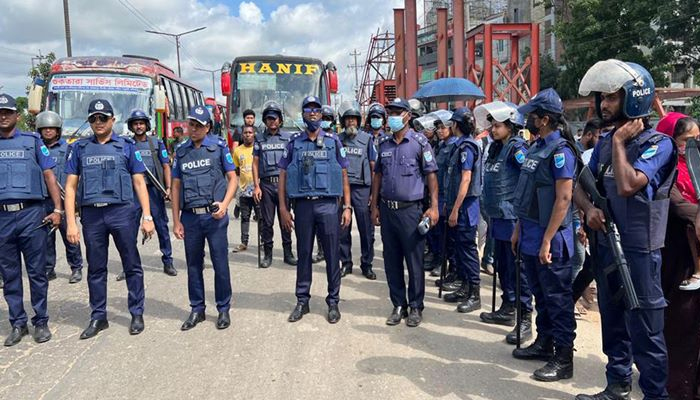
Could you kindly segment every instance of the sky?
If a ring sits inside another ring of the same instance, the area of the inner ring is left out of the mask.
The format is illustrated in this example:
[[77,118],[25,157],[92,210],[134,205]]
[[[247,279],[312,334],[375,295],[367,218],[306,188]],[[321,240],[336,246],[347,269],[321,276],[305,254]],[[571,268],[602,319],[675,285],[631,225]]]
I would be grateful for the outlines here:
[[[85,56],[135,54],[156,57],[176,71],[177,66],[174,40],[143,32],[147,29],[178,33],[205,26],[205,30],[182,37],[181,61],[183,78],[204,91],[205,96],[211,96],[211,73],[196,71],[194,67],[219,70],[224,62],[246,55],[285,54],[320,58],[324,62],[333,61],[338,68],[341,92],[347,97],[353,94],[354,71],[346,66],[354,63],[350,54],[355,48],[361,52],[357,63],[364,63],[371,35],[379,29],[393,31],[393,8],[403,7],[403,0],[328,0],[324,2],[263,0],[240,1],[226,0],[69,0],[73,56]],[[25,96],[32,56],[53,52],[60,58],[66,55],[62,0],[2,0],[3,10],[0,15],[0,91],[16,96]],[[216,73],[216,91],[220,91],[218,73]]]

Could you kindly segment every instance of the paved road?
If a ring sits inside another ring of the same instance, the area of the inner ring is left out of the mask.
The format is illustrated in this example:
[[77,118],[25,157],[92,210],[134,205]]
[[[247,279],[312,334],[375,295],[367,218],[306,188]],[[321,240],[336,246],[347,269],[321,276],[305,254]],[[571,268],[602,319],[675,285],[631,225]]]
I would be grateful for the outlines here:
[[[574,379],[559,383],[547,384],[533,381],[529,374],[543,363],[514,360],[510,355],[511,348],[503,339],[509,328],[480,324],[477,312],[465,316],[437,298],[437,291],[430,279],[426,295],[425,321],[419,328],[389,327],[383,323],[391,308],[381,260],[381,242],[377,228],[376,282],[367,280],[356,272],[342,281],[341,322],[332,326],[325,321],[325,269],[319,264],[315,265],[310,314],[294,325],[285,321],[294,304],[295,269],[282,263],[281,250],[276,251],[272,268],[265,270],[257,269],[254,244],[247,253],[230,255],[233,291],[232,327],[224,331],[216,330],[212,268],[205,271],[209,319],[187,333],[178,329],[189,313],[182,243],[174,240],[177,278],[162,274],[156,239],[140,247],[145,271],[146,294],[145,333],[130,337],[125,283],[113,281],[120,267],[116,250],[111,246],[108,308],[110,327],[93,340],[77,340],[89,317],[86,281],[71,286],[67,282],[69,272],[62,255],[59,260],[59,278],[51,283],[49,291],[50,326],[54,335],[52,341],[38,346],[28,337],[13,348],[0,348],[0,399],[263,399],[424,399],[438,397],[448,399],[572,399],[576,393],[598,391],[604,383],[604,359],[600,349],[599,325],[595,322],[578,321]],[[9,332],[6,302],[0,303],[0,336],[4,338]],[[483,275],[482,308],[490,309],[490,278]],[[239,242],[239,223],[233,220],[229,229],[230,247]],[[355,236],[355,258],[359,259],[359,242]],[[634,398],[642,398],[637,387]]]

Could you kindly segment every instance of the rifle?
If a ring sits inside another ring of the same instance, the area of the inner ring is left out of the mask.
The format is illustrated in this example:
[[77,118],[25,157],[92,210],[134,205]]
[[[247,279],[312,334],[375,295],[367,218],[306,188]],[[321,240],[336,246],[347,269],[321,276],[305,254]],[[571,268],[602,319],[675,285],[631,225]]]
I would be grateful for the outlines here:
[[696,193],[696,197],[700,200],[700,176],[698,176],[700,173],[700,145],[697,139],[688,139],[686,146],[686,157],[689,174],[691,178],[692,183]]
[[441,252],[443,259],[441,264],[440,275],[440,282],[438,296],[440,298],[442,297],[442,293],[444,282],[446,275],[446,271],[448,262],[447,247],[448,225],[447,220],[443,220],[442,247]]
[[613,220],[606,198],[601,195],[596,185],[596,181],[592,172],[588,166],[585,166],[579,175],[578,182],[584,191],[589,195],[594,206],[603,212],[605,219],[605,229],[604,234],[613,255],[613,264],[604,269],[606,276],[612,272],[617,271],[620,277],[622,294],[618,292],[618,296],[623,295],[627,310],[634,310],[640,307],[639,301],[631,278],[630,271],[621,244],[619,232],[617,227]]
[[150,170],[144,163],[145,173],[146,177],[149,179],[156,189],[156,190],[162,194],[164,198],[167,198],[167,191],[162,184],[158,179]]
[[257,218],[257,256],[258,268],[261,268],[261,223],[262,217],[260,211],[260,205],[256,203],[255,207],[255,211]]
[[64,188],[57,179],[56,182],[58,187],[60,191],[60,196],[62,201],[65,201],[65,190]]

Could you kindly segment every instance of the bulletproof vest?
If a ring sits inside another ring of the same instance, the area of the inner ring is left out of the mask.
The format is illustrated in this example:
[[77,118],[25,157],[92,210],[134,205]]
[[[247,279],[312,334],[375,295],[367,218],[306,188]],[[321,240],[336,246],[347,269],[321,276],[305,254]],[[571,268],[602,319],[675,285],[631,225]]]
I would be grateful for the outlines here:
[[372,139],[370,135],[363,131],[358,131],[356,135],[351,138],[344,132],[340,138],[344,146],[349,163],[347,170],[349,184],[371,186],[371,173],[369,159],[367,151],[369,144]]
[[452,152],[456,144],[455,141],[449,141],[450,137],[449,140],[439,143],[435,152],[435,158],[438,169],[437,173],[438,185],[438,194],[439,198],[444,198],[445,194],[445,187],[446,185],[445,178],[448,168],[448,163]]
[[[599,167],[598,186],[602,185],[615,222],[620,233],[622,248],[631,250],[648,252],[662,248],[664,244],[670,201],[670,191],[675,181],[675,168],[669,169],[659,187],[655,188],[653,198],[649,200],[646,194],[647,187],[642,188],[635,195],[628,197],[623,197],[618,194],[612,167],[612,141],[610,136],[601,139],[599,150]],[[664,139],[663,135],[652,129],[648,129],[641,133],[630,141],[625,148],[628,162],[632,164],[643,155],[640,150],[647,144],[655,146]],[[672,161],[675,167],[677,160],[677,153],[674,146],[674,157]],[[601,235],[598,243],[608,244]]]
[[176,152],[180,172],[181,186],[181,200],[184,209],[209,206],[215,201],[223,201],[227,188],[227,182],[221,160],[223,151],[228,151],[226,147],[218,143],[213,143],[206,146],[202,144],[198,149],[192,145],[179,147]]
[[[153,175],[159,178],[163,175],[163,167],[160,161],[160,155],[158,154],[160,147],[158,140],[152,137],[147,136],[145,141],[134,140],[136,148],[139,152],[143,160],[144,164]],[[153,184],[149,179],[146,179],[146,183],[149,185]]]
[[[556,194],[555,180],[550,169],[552,159],[557,149],[564,145],[568,145],[565,139],[560,137],[543,146],[536,145],[530,148],[524,163],[523,163],[514,193],[514,210],[517,217],[526,220],[533,222],[544,228],[548,226],[554,205]],[[571,206],[560,226],[560,230],[570,225],[572,220]]]
[[51,158],[56,162],[56,166],[53,171],[58,182],[63,186],[65,186],[66,175],[65,174],[65,163],[67,148],[68,146],[66,142],[59,140],[57,145],[52,147],[48,148]]
[[342,169],[336,159],[337,145],[331,134],[321,132],[323,136],[323,147],[317,146],[317,141],[302,140],[299,135],[293,138],[293,157],[287,168],[286,190],[288,198],[313,197],[317,196],[326,197],[340,197],[342,193]]
[[134,194],[131,174],[128,170],[125,149],[127,142],[134,143],[131,139],[123,138],[100,144],[89,138],[80,140],[77,144],[79,149],[81,168],[78,191],[79,195],[79,201],[81,205],[99,203],[118,204],[132,202],[134,198]]
[[278,176],[279,172],[277,165],[283,156],[285,150],[290,140],[290,134],[280,130],[277,135],[271,135],[266,131],[263,133],[256,135],[256,139],[260,147],[260,152],[258,169],[259,177],[264,178]]
[[481,195],[482,184],[481,161],[481,155],[478,143],[473,138],[468,137],[454,146],[449,157],[447,171],[444,179],[446,183],[445,187],[446,201],[448,208],[452,206],[456,200],[461,182],[462,168],[462,154],[468,147],[472,149],[475,155],[470,184],[466,197],[477,197]]
[[48,196],[42,170],[37,160],[36,152],[37,141],[39,137],[31,133],[27,133],[16,130],[12,139],[0,139],[0,201],[15,200],[41,200]]
[[[483,206],[486,213],[489,217],[513,220],[517,218],[513,208],[513,201],[515,197],[514,189],[517,185],[520,174],[520,168],[508,161],[517,147],[521,147],[526,141],[519,137],[511,137],[502,147],[499,153],[493,158],[487,158],[484,165]],[[490,146],[495,146],[498,144],[494,143]]]

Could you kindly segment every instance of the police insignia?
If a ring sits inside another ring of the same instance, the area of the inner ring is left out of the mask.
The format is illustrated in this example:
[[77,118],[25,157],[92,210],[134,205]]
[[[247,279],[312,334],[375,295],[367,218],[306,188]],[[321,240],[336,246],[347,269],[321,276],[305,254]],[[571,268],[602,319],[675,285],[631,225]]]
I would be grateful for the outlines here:
[[95,110],[103,110],[104,108],[104,107],[103,103],[99,102],[97,102],[94,106]]
[[288,151],[285,147],[283,154],[283,158],[287,158],[288,156]]
[[647,160],[645,159],[649,159],[652,157],[657,153],[658,149],[658,145],[652,145],[642,153],[641,158]]
[[233,159],[230,153],[227,152],[225,156],[226,161],[230,164],[233,164]]
[[161,153],[163,158],[167,158],[168,156],[167,150],[163,149]]
[[135,151],[135,157],[139,162],[143,162],[142,156],[141,155],[139,151]]
[[195,108],[195,113],[198,115],[202,115],[204,114],[204,110],[201,108],[197,108],[196,110]]
[[41,147],[41,151],[44,156],[49,156],[50,153],[48,149],[45,145],[42,145]]
[[423,157],[426,163],[427,162],[431,162],[433,159],[432,153],[429,151],[427,151],[423,153]]
[[522,150],[518,150],[515,154],[515,159],[519,164],[523,164],[525,160],[525,155],[523,151]]
[[340,154],[342,158],[345,158],[347,153],[346,149],[345,148],[341,148],[340,150]]
[[554,159],[555,167],[558,168],[562,168],[565,164],[566,158],[564,153],[558,153],[554,155]]
[[461,162],[463,163],[465,162],[467,158],[467,154],[466,152],[462,152],[461,157]]

